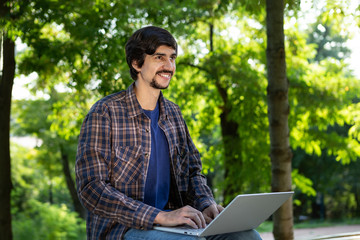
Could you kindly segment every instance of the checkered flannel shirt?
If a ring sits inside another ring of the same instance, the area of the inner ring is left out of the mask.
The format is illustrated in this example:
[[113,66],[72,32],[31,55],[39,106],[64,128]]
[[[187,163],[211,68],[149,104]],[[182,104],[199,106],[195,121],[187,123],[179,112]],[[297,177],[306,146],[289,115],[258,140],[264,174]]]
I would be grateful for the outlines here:
[[[160,210],[143,203],[144,197],[144,190],[151,149],[150,121],[144,113],[137,100],[132,84],[128,89],[108,96],[95,103],[85,118],[81,129],[75,166],[78,195],[84,207],[88,210],[87,225],[87,239],[122,239],[127,229],[131,228],[151,230],[155,218]],[[190,137],[187,127],[178,106],[164,98],[161,93],[160,98],[160,109],[159,126],[165,133],[169,146],[171,166],[171,183],[169,201],[167,205],[167,209],[176,209],[186,205],[190,205],[201,211],[208,206],[214,203],[213,197],[204,177],[201,173],[201,162],[199,153]]]

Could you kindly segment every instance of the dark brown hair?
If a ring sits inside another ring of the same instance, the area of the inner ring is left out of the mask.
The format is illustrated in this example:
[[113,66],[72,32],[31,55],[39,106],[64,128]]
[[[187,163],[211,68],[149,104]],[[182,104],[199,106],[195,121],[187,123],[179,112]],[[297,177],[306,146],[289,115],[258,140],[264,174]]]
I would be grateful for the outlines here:
[[160,46],[165,45],[173,48],[177,52],[177,43],[173,36],[166,30],[158,27],[153,26],[149,26],[140,29],[133,33],[133,34],[129,39],[125,46],[126,56],[127,63],[130,69],[130,74],[133,80],[137,80],[138,71],[133,68],[132,63],[136,60],[138,67],[142,67],[145,58],[145,54],[151,55],[155,53],[156,49]]

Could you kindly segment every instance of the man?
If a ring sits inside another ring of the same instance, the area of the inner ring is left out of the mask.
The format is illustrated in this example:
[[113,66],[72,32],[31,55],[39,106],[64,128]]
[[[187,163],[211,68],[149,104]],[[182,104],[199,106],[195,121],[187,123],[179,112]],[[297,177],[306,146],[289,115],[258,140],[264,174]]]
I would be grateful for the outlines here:
[[[81,128],[76,163],[76,177],[79,197],[88,211],[87,226],[87,239],[198,239],[194,237],[152,230],[154,225],[173,226],[186,224],[195,228],[202,228],[219,214],[223,208],[216,203],[201,171],[201,163],[199,154],[191,139],[186,125],[178,106],[163,97],[161,90],[167,88],[176,69],[177,43],[169,31],[156,27],[146,27],[137,31],[131,36],[126,45],[126,56],[131,76],[135,81],[128,89],[108,96],[97,102],[88,113]],[[255,230],[226,236],[231,239],[260,239]]]

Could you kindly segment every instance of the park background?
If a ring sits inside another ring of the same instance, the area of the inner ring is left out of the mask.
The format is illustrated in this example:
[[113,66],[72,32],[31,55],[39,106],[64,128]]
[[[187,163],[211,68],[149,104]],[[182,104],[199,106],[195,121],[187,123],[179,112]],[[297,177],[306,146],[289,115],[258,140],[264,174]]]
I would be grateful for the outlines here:
[[[218,202],[225,204],[237,194],[272,191],[272,162],[270,157],[271,143],[269,134],[268,95],[266,6],[265,1],[174,0],[170,1],[152,0],[90,0],[86,1],[30,0],[26,1],[1,1],[8,11],[1,10],[2,42],[9,38],[16,46],[16,75],[11,106],[10,130],[11,176],[11,218],[13,239],[85,239],[85,214],[76,195],[74,179],[74,166],[78,135],[82,121],[92,104],[105,95],[124,89],[132,82],[125,59],[124,48],[127,39],[136,29],[148,25],[162,26],[172,32],[179,44],[179,55],[177,59],[177,72],[168,90],[163,91],[165,96],[179,105],[187,122],[192,137],[202,156],[203,170]],[[307,224],[360,223],[360,145],[359,62],[350,58],[352,51],[360,48],[358,42],[352,39],[359,35],[360,17],[360,3],[356,1],[295,1],[287,0],[280,15],[284,18],[286,77],[288,84],[288,140],[291,150],[291,188],[295,193],[292,203],[292,216],[296,226]],[[269,220],[270,227],[262,226],[259,231],[271,231],[272,226]],[[2,77],[8,66],[1,60]],[[19,94],[18,84],[29,91]],[[3,43],[2,54],[7,49]]]

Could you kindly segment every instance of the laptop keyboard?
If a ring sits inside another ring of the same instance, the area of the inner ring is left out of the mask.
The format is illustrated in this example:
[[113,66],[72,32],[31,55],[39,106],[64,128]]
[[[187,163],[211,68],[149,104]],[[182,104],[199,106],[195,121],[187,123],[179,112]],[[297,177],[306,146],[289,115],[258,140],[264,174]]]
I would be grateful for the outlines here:
[[193,233],[201,232],[205,229],[203,228],[195,229],[189,226],[185,225],[181,226],[178,226],[175,228],[184,230],[188,231],[195,232]]

